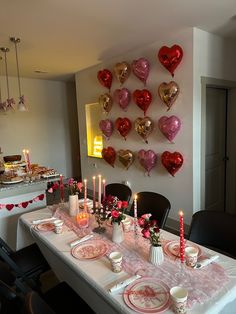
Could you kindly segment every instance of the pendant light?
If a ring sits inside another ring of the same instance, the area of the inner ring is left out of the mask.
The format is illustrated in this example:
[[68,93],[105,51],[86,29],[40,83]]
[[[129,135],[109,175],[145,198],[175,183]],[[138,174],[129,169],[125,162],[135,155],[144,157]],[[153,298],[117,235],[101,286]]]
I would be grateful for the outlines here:
[[[1,113],[5,112],[5,107],[6,103],[2,102],[2,94],[1,85],[2,69],[2,58],[0,55],[0,111]],[[0,148],[0,152],[1,154],[1,150]]]
[[15,103],[14,98],[10,98],[9,85],[8,74],[7,57],[7,52],[11,51],[8,49],[10,48],[2,47],[0,48],[3,53],[4,51],[5,63],[6,80],[7,92],[7,98],[5,108],[7,110],[14,110],[14,106],[13,106]]
[[14,43],[15,45],[15,53],[16,57],[17,73],[18,81],[19,95],[18,110],[21,111],[27,111],[27,107],[26,107],[24,95],[22,95],[21,88],[20,75],[19,66],[18,55],[17,44],[19,44],[21,40],[19,39],[21,38],[14,37],[10,37],[10,41]]

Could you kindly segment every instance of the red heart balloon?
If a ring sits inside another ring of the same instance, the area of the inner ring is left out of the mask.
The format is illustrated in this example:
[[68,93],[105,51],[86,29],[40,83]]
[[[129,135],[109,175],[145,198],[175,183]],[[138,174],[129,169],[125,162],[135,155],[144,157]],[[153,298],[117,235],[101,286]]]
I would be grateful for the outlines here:
[[177,67],[181,61],[183,56],[183,52],[182,48],[178,45],[174,45],[170,48],[166,46],[161,47],[158,53],[158,56],[159,60],[164,67],[171,73],[172,77],[174,76],[174,72]]
[[42,201],[44,198],[44,194],[40,194],[39,196],[39,200]]
[[115,126],[118,131],[122,137],[123,136],[126,140],[126,137],[130,131],[132,127],[132,125],[131,121],[127,118],[120,118],[119,116],[115,122]]
[[183,163],[183,156],[178,152],[170,153],[169,151],[164,151],[161,157],[161,160],[163,165],[172,176],[174,176],[176,172],[180,169]]
[[14,206],[14,204],[7,204],[6,207],[8,211],[12,210]]
[[25,208],[28,206],[29,202],[28,201],[26,202],[22,202],[22,207]]
[[146,89],[142,89],[144,90],[135,90],[133,93],[133,98],[135,102],[138,106],[140,108],[144,111],[144,115],[146,115],[146,112],[148,108],[151,103],[152,99],[152,94]]
[[112,83],[113,76],[112,75],[111,71],[107,69],[103,69],[103,70],[98,71],[97,76],[98,79],[101,84],[110,90]]
[[108,163],[114,168],[114,165],[116,157],[116,152],[113,147],[110,147],[110,146],[106,148],[103,148],[102,152],[102,156],[104,160]]

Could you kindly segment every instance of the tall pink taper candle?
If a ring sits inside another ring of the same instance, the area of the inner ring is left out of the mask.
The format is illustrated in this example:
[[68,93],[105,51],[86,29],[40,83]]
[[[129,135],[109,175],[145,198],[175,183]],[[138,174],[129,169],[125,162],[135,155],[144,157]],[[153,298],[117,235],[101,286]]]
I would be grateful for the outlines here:
[[86,211],[87,207],[87,179],[84,179],[84,208]]
[[106,193],[105,189],[106,185],[106,181],[104,178],[102,182],[103,184],[103,199],[104,201],[106,197]]
[[94,175],[92,179],[93,183],[93,208],[96,208],[96,178]]
[[26,154],[26,150],[24,148],[23,151],[22,150],[24,156],[24,160],[26,167],[26,172],[28,172],[29,171],[28,166],[28,162]]
[[98,175],[98,208],[101,208],[101,175]]
[[184,224],[183,215],[184,215],[182,210],[181,209],[179,213],[180,217],[180,257],[181,263],[184,263],[185,257],[185,251],[184,234]]
[[31,171],[31,164],[29,154],[29,150],[26,150],[26,155],[28,166],[28,170]]
[[61,173],[60,176],[60,201],[63,202],[64,202],[64,190],[63,177]]
[[134,200],[134,218],[138,219],[137,218],[137,195],[135,195]]

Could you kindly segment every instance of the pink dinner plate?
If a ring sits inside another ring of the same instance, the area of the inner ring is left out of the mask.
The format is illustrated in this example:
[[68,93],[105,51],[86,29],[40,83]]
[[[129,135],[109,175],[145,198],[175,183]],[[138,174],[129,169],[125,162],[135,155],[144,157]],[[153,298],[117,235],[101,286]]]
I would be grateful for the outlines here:
[[55,225],[52,223],[48,222],[44,222],[44,223],[37,224],[35,227],[36,230],[39,231],[51,231],[55,229]]
[[169,287],[165,284],[156,278],[152,278],[144,277],[127,286],[123,294],[124,301],[129,307],[139,313],[144,313],[144,314],[148,313],[152,314],[157,313],[161,313],[165,311],[169,308],[170,304],[170,300]]
[[[168,241],[164,246],[164,251],[166,254],[167,255],[172,258],[178,258],[180,257],[179,246],[180,242],[176,240],[172,241]],[[199,246],[191,242],[186,242],[185,244],[185,248],[188,247],[195,247],[198,251],[198,255],[199,257],[202,253],[202,252]]]
[[105,255],[108,249],[107,245],[104,241],[100,240],[91,240],[83,243],[79,244],[73,248],[72,248],[71,252],[72,256],[78,259],[83,260],[93,260],[98,259]]

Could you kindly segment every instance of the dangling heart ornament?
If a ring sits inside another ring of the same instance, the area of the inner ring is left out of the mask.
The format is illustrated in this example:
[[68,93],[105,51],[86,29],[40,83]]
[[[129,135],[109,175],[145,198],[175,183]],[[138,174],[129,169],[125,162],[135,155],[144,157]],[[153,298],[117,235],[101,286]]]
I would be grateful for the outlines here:
[[161,83],[158,89],[158,93],[160,97],[164,104],[168,107],[167,111],[169,111],[171,107],[176,100],[179,94],[179,87],[177,83],[173,81],[172,81],[168,83],[165,82]]
[[98,71],[97,76],[98,79],[101,84],[102,85],[109,89],[110,90],[112,83],[112,81],[113,77],[111,71],[107,69],[103,69],[103,70]]
[[119,104],[120,107],[125,111],[126,111],[129,104],[131,100],[131,95],[130,91],[126,88],[121,88],[123,89],[116,89],[113,94],[114,101]]
[[172,176],[174,177],[176,172],[182,167],[183,161],[183,156],[178,152],[171,153],[168,151],[164,151],[161,157],[161,160],[163,165]]
[[105,120],[101,120],[99,123],[99,127],[106,138],[109,140],[109,139],[113,132],[113,122],[111,120],[107,119]]
[[160,130],[171,143],[179,131],[181,126],[181,122],[179,118],[178,117],[173,115],[174,116],[170,116],[169,118],[165,116],[161,117],[158,122],[158,126]]
[[121,136],[123,136],[126,141],[126,136],[127,136],[131,129],[132,125],[131,121],[127,118],[120,118],[119,116],[115,122],[115,126],[118,131],[119,132]]
[[152,95],[149,90],[145,89],[141,90],[135,90],[133,93],[133,98],[135,103],[136,103],[138,107],[144,111],[144,115],[146,115],[146,112],[148,108],[151,103],[152,99]]
[[182,59],[183,55],[183,51],[181,47],[178,45],[174,45],[170,48],[166,46],[161,47],[158,53],[158,56],[159,60],[164,67],[171,73],[172,77],[174,77],[174,72],[177,67],[180,63]]
[[127,171],[130,166],[131,166],[135,159],[133,152],[130,150],[119,150],[118,153],[118,158],[121,163],[125,166],[125,167]]
[[108,114],[110,111],[112,107],[113,101],[113,100],[110,94],[106,93],[99,96],[99,103],[103,109],[104,112]]
[[140,117],[135,120],[135,130],[145,141],[148,145],[147,137],[152,133],[154,125],[153,121],[148,117],[140,118]]
[[146,151],[142,149],[138,153],[138,158],[140,163],[148,173],[148,176],[150,176],[150,172],[155,165],[156,165],[157,161],[157,155],[154,151],[150,150]]
[[150,64],[148,60],[144,58],[139,58],[141,59],[135,60],[133,61],[131,65],[134,75],[144,83],[144,85],[146,85],[146,81],[148,77],[150,69]]
[[110,147],[104,148],[102,150],[102,158],[109,164],[114,168],[114,164],[116,159],[116,152],[113,147],[108,146]]
[[127,80],[130,74],[131,70],[131,68],[129,64],[125,61],[118,63],[114,66],[114,71],[118,81],[119,81],[121,85]]

